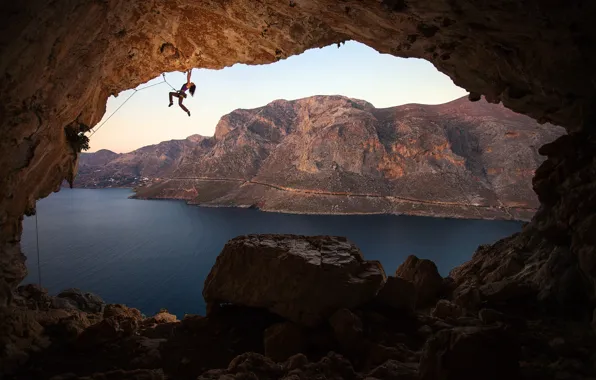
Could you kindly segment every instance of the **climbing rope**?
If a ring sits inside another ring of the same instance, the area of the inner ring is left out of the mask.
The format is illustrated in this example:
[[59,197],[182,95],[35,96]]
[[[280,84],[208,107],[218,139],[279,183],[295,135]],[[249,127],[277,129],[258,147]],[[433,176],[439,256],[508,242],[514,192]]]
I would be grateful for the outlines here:
[[103,121],[100,125],[95,128],[92,129],[90,134],[89,137],[93,136],[100,128],[104,125],[123,107],[135,94],[139,92],[164,83],[168,84],[174,91],[176,91],[174,87],[168,82],[167,81],[165,77],[165,72],[163,75],[162,73],[163,79],[164,80],[158,83],[146,86],[146,87],[134,89],[133,93],[113,112],[109,116],[106,120]]
[[164,82],[170,86],[174,91],[178,91],[168,82],[167,81],[165,75],[165,73],[162,74],[163,78],[163,82]]
[[35,212],[35,220],[36,240],[37,259],[38,279],[38,283],[41,288],[42,285],[41,273],[40,256],[39,238],[38,221],[38,212],[37,203],[36,201]]

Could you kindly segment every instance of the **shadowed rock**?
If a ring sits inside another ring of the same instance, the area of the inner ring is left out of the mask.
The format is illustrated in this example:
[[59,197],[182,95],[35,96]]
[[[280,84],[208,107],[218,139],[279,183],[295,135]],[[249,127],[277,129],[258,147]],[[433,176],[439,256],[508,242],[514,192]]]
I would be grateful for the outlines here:
[[416,289],[417,298],[416,299],[416,307],[423,307],[433,305],[443,288],[443,279],[438,272],[436,265],[430,260],[424,259],[420,259],[413,255],[409,255],[396,271],[395,276],[400,277],[413,283]]
[[105,306],[105,302],[98,296],[92,293],[84,292],[78,289],[74,289],[65,290],[58,294],[57,299],[64,299],[73,304],[77,308],[82,311],[94,313],[99,313],[103,311],[103,307]]
[[483,379],[490,380],[517,379],[519,374],[519,345],[505,329],[498,327],[460,327],[451,329],[446,329],[439,332],[426,343],[420,362],[420,380],[444,380]]
[[389,276],[382,288],[377,295],[375,301],[383,305],[399,310],[410,312],[414,311],[416,303],[416,288],[413,283],[400,277]]
[[436,305],[434,309],[431,311],[431,315],[436,318],[445,319],[457,319],[462,316],[462,309],[457,305],[447,300],[439,300]]
[[291,322],[277,323],[264,331],[264,343],[265,355],[276,362],[283,362],[293,355],[303,352],[305,348],[305,332],[297,325]]

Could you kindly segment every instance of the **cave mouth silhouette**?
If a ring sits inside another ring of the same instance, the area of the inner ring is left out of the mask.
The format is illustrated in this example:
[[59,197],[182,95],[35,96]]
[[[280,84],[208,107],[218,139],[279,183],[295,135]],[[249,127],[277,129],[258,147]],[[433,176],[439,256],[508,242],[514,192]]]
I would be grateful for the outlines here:
[[[67,137],[71,129],[89,129],[103,117],[107,98],[168,71],[184,71],[192,67],[217,69],[239,63],[255,65],[274,62],[307,50],[353,39],[386,54],[427,59],[469,93],[472,101],[482,95],[491,103],[498,103],[540,121],[561,125],[571,133],[540,149],[549,158],[537,171],[533,183],[542,207],[521,235],[528,238],[518,258],[519,264],[511,267],[532,268],[524,280],[542,288],[539,299],[565,306],[572,288],[579,288],[587,299],[594,300],[593,243],[587,236],[595,216],[589,211],[593,197],[588,190],[595,181],[592,161],[596,95],[596,53],[592,43],[596,38],[590,15],[596,14],[596,3],[582,0],[572,4],[489,2],[435,0],[425,5],[402,1],[368,1],[345,4],[329,0],[307,2],[249,1],[158,3],[135,1],[125,3],[85,2],[60,3],[31,0],[2,5],[1,88],[4,100],[0,105],[0,179],[0,279],[14,289],[27,273],[19,243],[23,215],[35,213],[35,201],[58,189],[63,179],[72,180],[77,168],[77,151]],[[569,278],[585,279],[563,291]],[[486,276],[481,281],[494,281],[496,277]],[[541,272],[547,265],[558,269]],[[520,271],[507,276],[512,277],[526,272]]]
[[[538,121],[563,126],[569,133],[540,148],[540,154],[548,158],[536,171],[532,184],[542,206],[521,232],[487,247],[482,245],[470,261],[453,270],[446,284],[453,301],[474,309],[486,304],[507,304],[524,315],[558,317],[563,324],[571,318],[583,321],[581,335],[590,339],[589,326],[596,303],[596,190],[596,48],[596,28],[592,27],[596,4],[593,0],[557,1],[395,0],[307,0],[145,1],[59,1],[26,0],[0,4],[0,91],[3,97],[0,108],[0,306],[13,302],[12,293],[27,273],[20,245],[23,215],[34,215],[36,201],[59,189],[63,179],[72,180],[77,170],[78,156],[71,132],[95,126],[104,115],[108,96],[133,88],[165,72],[201,68],[218,69],[238,63],[257,65],[278,61],[305,51],[349,40],[357,41],[385,54],[426,59],[469,93],[471,101],[483,96],[489,103],[498,103]],[[518,364],[506,332],[516,335],[517,320],[512,330],[480,328],[480,333],[467,336],[455,328],[437,334],[426,356],[428,366],[420,378],[514,378]],[[1,371],[10,356],[19,364],[44,330],[11,305],[0,308],[0,332],[8,331],[7,345],[0,351]],[[496,375],[473,366],[491,357],[492,343],[497,341]],[[553,341],[548,334],[550,354],[575,345],[575,340]],[[174,348],[161,351],[171,355],[173,367],[190,360]],[[79,355],[66,365],[86,366]],[[218,347],[200,342],[210,350],[201,352],[207,356]],[[192,328],[203,324],[200,318],[188,321]],[[262,335],[259,331],[254,347],[263,346]],[[592,344],[584,361],[591,362]],[[118,307],[109,310],[118,316],[123,314]],[[223,360],[217,367],[224,368],[231,361]],[[240,313],[230,313],[229,319],[240,318]],[[483,315],[495,319],[494,312]],[[454,368],[462,373],[446,373]],[[461,358],[453,352],[467,353]]]

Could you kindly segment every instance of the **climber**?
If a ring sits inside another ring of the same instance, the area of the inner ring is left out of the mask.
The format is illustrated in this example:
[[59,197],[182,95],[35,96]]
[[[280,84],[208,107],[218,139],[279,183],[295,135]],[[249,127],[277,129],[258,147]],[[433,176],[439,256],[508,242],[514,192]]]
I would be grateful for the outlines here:
[[183,99],[187,97],[186,93],[187,89],[193,97],[196,89],[196,85],[191,81],[191,69],[187,73],[187,82],[183,85],[179,91],[175,92],[169,92],[169,107],[173,106],[173,97],[177,97],[179,100],[178,102],[180,107],[187,113],[189,117],[191,116],[190,112],[183,104]]

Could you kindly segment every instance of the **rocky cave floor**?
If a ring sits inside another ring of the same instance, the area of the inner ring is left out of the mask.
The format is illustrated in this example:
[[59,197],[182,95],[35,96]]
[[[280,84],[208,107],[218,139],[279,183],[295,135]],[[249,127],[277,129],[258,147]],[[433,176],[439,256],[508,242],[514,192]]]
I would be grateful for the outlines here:
[[[36,285],[19,286],[11,306],[0,309],[0,325],[5,353],[12,351],[11,360],[5,359],[2,371],[8,379],[355,379],[596,379],[596,340],[589,321],[570,320],[563,316],[549,317],[524,293],[511,286],[489,287],[474,297],[454,294],[455,286],[453,279],[440,276],[434,263],[411,256],[397,270],[394,276],[383,277],[373,296],[356,306],[352,304],[326,311],[328,318],[317,323],[300,324],[301,316],[286,318],[279,316],[305,312],[320,307],[304,299],[298,302],[301,309],[273,314],[266,308],[208,301],[208,316],[186,315],[181,321],[164,310],[151,317],[144,317],[138,310],[121,305],[106,304],[97,296],[74,289],[52,296]],[[308,262],[306,268],[323,268],[327,262],[336,270],[354,272],[354,261],[344,262],[343,258],[357,256],[338,245],[325,241],[314,244],[328,260],[318,266]],[[235,269],[224,262],[226,248],[231,258],[240,262],[238,247],[230,250],[228,243],[206,282],[206,292],[213,295],[214,276],[232,276]],[[278,241],[259,241],[257,248],[269,248],[268,260],[276,265],[287,261],[288,248]],[[254,289],[254,293],[241,295],[251,305],[260,302],[259,297],[269,297],[269,291]],[[366,276],[350,277],[349,286],[365,286],[371,269],[365,269]],[[298,278],[314,278],[302,269],[297,269]],[[246,275],[259,276],[251,268],[241,265]],[[235,238],[237,245],[250,245],[245,238]]]

